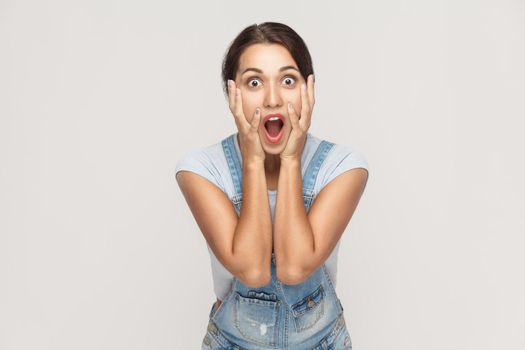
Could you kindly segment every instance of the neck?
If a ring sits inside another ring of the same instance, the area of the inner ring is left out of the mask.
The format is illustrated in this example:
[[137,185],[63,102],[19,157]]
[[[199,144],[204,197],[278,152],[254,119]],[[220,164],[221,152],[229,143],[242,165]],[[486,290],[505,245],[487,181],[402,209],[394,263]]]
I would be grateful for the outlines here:
[[280,156],[278,153],[277,155],[271,154],[266,153],[264,162],[265,164],[265,172],[268,174],[275,174],[279,172],[280,170]]

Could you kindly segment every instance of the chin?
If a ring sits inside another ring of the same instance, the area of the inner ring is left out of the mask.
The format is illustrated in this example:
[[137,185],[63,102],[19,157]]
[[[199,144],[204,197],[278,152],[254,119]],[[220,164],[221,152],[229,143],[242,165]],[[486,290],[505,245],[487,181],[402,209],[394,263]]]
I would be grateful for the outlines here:
[[279,146],[274,146],[271,148],[265,147],[263,144],[263,149],[267,155],[274,155],[276,156],[281,154],[284,149],[284,145],[283,147]]

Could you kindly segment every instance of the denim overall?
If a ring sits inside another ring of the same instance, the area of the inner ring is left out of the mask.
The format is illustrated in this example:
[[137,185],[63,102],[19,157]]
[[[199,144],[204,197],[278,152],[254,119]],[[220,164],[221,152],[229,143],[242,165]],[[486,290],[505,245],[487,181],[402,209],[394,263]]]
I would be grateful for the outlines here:
[[[302,283],[294,285],[286,285],[276,278],[275,255],[272,251],[271,264],[271,281],[265,286],[258,288],[251,288],[241,283],[237,278],[233,278],[232,287],[217,309],[214,302],[210,311],[208,329],[202,343],[202,349],[208,350],[223,349],[231,350],[272,349],[306,349],[311,350],[352,349],[350,336],[346,328],[342,305],[337,295],[327,269],[323,264]],[[315,180],[320,167],[333,144],[323,140],[317,149],[302,178],[303,199],[307,213],[313,201]],[[234,134],[221,141],[233,181],[235,192],[231,198],[238,216],[242,203],[242,167],[235,148]]]

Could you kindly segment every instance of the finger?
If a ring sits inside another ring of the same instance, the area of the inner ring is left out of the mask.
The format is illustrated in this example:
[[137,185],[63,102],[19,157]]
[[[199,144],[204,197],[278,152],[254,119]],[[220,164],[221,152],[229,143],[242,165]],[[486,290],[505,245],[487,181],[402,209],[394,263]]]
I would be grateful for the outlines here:
[[228,80],[228,91],[229,107],[234,119],[236,125],[238,130],[241,131],[241,126],[239,122],[239,119],[236,114],[235,109],[235,100],[236,102],[235,95],[235,90],[236,90],[235,86],[235,82],[232,80]]
[[247,120],[244,114],[243,110],[242,97],[241,91],[238,87],[234,90],[236,91],[235,98],[235,113],[238,119],[238,120],[241,124],[246,129],[250,127],[250,123]]
[[296,112],[291,102],[288,102],[288,112],[289,118],[291,122],[292,126],[293,129],[297,129],[299,126],[299,120]]
[[310,127],[309,126],[311,122],[312,113],[315,102],[315,98],[314,94],[315,90],[315,86],[314,88],[315,82],[314,75],[312,74],[308,77],[307,88],[307,92],[309,103],[309,112],[305,119],[303,126],[304,125],[308,127]]
[[308,116],[310,112],[310,107],[306,90],[306,84],[302,83],[304,84],[301,84],[301,111],[300,122],[301,126],[305,126],[308,122]]
[[233,112],[234,98],[234,96],[232,92],[233,90],[233,81],[229,79],[228,80],[228,97],[230,110]]
[[308,77],[308,81],[307,88],[310,105],[310,107],[312,110],[315,103],[315,96],[314,94],[315,90],[315,86],[314,88],[315,82],[314,75],[312,74]]
[[260,109],[258,108],[256,108],[253,119],[252,120],[250,124],[252,131],[258,131],[260,124],[261,119],[260,114]]

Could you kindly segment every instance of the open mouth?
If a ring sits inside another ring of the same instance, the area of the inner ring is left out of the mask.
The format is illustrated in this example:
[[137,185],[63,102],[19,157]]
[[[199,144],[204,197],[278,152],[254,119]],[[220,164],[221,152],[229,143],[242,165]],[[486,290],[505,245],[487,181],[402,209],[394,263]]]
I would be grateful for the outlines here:
[[284,125],[284,117],[280,114],[269,114],[271,115],[267,115],[264,119],[264,126],[267,131],[268,134],[272,137],[277,137],[281,131]]

